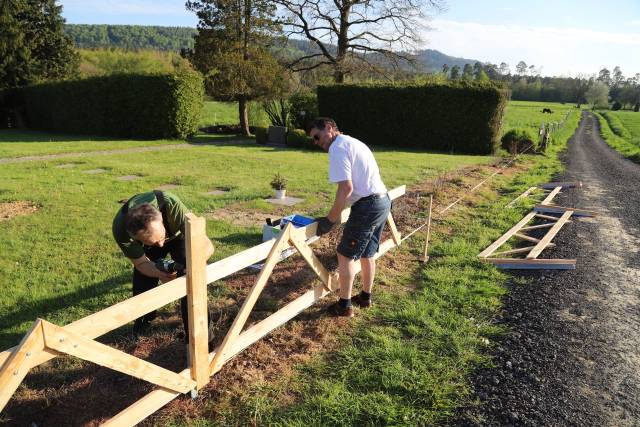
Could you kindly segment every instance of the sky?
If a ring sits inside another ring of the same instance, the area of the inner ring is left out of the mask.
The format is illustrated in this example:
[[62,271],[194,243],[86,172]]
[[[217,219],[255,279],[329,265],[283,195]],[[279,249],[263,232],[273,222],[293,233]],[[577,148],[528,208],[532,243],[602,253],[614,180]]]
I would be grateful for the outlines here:
[[[628,77],[640,72],[640,0],[611,0],[607,2],[592,0],[447,0],[445,10],[433,16],[429,22],[430,30],[423,33],[423,48],[437,49],[445,54],[494,63],[507,62],[515,72],[515,65],[521,60],[540,69],[543,75],[559,75],[596,74],[603,66],[612,70],[617,64]],[[128,24],[196,27],[197,23],[196,15],[185,9],[183,0],[59,0],[68,23],[81,24]]]

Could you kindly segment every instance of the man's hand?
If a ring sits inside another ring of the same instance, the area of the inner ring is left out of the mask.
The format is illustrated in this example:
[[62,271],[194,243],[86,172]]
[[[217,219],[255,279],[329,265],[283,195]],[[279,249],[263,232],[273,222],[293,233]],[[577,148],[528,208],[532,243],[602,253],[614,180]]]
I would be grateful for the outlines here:
[[329,220],[328,217],[320,217],[315,219],[318,224],[317,226],[317,230],[316,234],[319,236],[326,234],[332,230],[335,225],[335,223]]
[[178,275],[174,272],[172,273],[168,273],[158,270],[159,271],[159,275],[158,277],[161,282],[163,284],[175,279],[177,276]]

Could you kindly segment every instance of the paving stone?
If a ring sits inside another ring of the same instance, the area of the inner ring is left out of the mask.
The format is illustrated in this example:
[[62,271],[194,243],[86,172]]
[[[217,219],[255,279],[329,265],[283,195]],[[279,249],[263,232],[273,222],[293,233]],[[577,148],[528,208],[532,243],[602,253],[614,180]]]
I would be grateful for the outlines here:
[[166,184],[156,187],[157,190],[168,190],[175,189],[181,187],[180,185],[172,184]]
[[269,198],[271,199],[266,199],[267,202],[278,205],[292,206],[304,201],[305,200],[301,198],[289,197],[285,197],[281,199]]
[[118,180],[125,181],[132,181],[137,179],[141,177],[140,176],[134,175],[124,175],[126,176],[122,176],[118,177]]
[[105,169],[101,169],[100,168],[96,169],[88,170],[84,171],[84,173],[91,174],[100,174],[108,171]]

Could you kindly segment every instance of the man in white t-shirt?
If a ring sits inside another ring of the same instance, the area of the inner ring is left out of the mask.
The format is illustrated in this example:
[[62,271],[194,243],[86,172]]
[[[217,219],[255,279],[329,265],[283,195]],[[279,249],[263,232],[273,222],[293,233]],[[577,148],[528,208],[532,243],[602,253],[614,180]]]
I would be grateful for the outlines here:
[[[362,142],[352,137],[341,134],[335,122],[329,118],[318,118],[312,123],[309,133],[315,143],[329,153],[329,181],[338,185],[335,201],[327,217],[318,218],[318,235],[327,234],[339,220],[341,212],[350,203],[351,211],[343,232],[341,240],[337,248],[340,284],[339,301],[329,307],[329,312],[337,316],[353,317],[353,302],[363,308],[371,307],[371,293],[375,272],[375,263],[374,256],[378,250],[383,228],[390,211],[391,203],[385,186],[381,179],[378,166],[370,149]],[[362,292],[351,298],[356,265],[360,259],[362,275]]]

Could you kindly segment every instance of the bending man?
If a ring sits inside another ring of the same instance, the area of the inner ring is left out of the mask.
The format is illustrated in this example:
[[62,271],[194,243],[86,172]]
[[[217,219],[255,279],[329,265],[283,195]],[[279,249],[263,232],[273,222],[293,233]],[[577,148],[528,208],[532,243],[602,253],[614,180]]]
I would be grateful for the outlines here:
[[[362,142],[352,137],[341,134],[334,120],[327,118],[318,118],[311,124],[310,135],[316,144],[329,154],[329,181],[338,185],[335,200],[328,216],[318,219],[318,235],[327,234],[339,220],[342,211],[348,203],[352,204],[350,214],[337,249],[340,281],[339,301],[329,307],[329,312],[337,316],[353,317],[352,302],[363,308],[371,306],[371,294],[375,273],[375,261],[373,257],[378,250],[383,228],[390,211],[391,203],[385,186],[381,179],[378,166],[370,149]],[[362,292],[352,299],[351,294],[355,275],[356,263],[360,260],[362,276]]]

